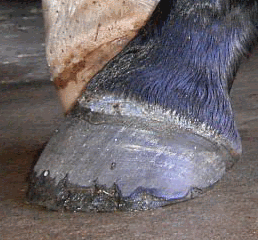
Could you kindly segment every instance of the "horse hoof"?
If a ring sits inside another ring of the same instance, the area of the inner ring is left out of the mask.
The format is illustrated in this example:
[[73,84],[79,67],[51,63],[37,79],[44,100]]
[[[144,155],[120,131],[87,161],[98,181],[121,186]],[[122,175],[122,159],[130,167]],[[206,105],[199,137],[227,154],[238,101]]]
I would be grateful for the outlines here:
[[[67,209],[75,211],[92,211],[137,210],[150,209],[193,198],[218,181],[223,175],[228,167],[238,158],[238,154],[232,154],[230,147],[211,130],[198,131],[180,126],[174,121],[162,121],[158,118],[154,120],[147,116],[153,116],[153,110],[149,108],[139,110],[135,103],[105,98],[105,109],[109,108],[108,103],[114,107],[117,114],[103,113],[92,111],[98,105],[96,101],[92,103],[80,104],[67,119],[50,141],[41,156],[35,167],[29,191],[29,199],[50,209]],[[126,115],[127,109],[134,114]]]

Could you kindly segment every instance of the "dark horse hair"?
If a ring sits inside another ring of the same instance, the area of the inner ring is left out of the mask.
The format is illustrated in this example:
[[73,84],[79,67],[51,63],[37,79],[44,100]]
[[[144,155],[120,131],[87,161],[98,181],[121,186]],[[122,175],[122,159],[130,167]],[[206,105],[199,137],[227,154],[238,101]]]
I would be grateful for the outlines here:
[[110,94],[136,100],[146,104],[158,106],[168,109],[190,121],[203,123],[229,139],[234,141],[238,134],[235,126],[234,119],[229,97],[231,87],[242,57],[248,53],[256,39],[255,13],[256,6],[255,2],[245,1],[199,0],[161,0],[148,22],[139,32],[137,36],[127,45],[125,49],[107,64],[102,71],[95,75],[88,85],[87,90],[106,94]]

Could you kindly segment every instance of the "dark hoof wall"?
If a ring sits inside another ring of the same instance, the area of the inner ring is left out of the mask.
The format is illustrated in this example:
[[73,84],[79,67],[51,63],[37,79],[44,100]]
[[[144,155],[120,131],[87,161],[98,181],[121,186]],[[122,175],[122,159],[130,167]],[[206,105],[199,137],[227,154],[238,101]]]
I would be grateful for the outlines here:
[[191,199],[221,179],[228,166],[232,165],[233,158],[224,146],[215,143],[211,140],[198,135],[189,130],[182,129],[167,123],[147,121],[139,118],[117,117],[86,112],[82,118],[68,117],[66,121],[48,144],[35,167],[28,195],[30,201],[54,210],[61,209],[67,209],[75,211],[93,211],[138,210],[151,209],[177,202]]

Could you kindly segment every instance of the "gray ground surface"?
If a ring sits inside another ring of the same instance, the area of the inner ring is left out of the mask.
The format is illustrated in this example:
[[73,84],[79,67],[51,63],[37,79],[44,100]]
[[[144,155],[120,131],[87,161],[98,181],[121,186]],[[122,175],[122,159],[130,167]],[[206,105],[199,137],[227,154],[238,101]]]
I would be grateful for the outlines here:
[[[44,57],[42,16],[35,6],[24,5],[24,9],[18,4],[1,3],[0,16],[0,48],[1,52],[0,61],[0,127],[0,239],[235,239],[258,239],[258,74],[258,49],[254,51],[249,60],[245,60],[237,76],[232,94],[233,104],[236,113],[236,117],[243,143],[243,157],[212,190],[197,199],[155,210],[143,212],[87,214],[83,213],[59,212],[49,212],[26,203],[25,198],[27,187],[27,177],[31,166],[43,145],[49,138],[63,118],[54,88],[49,81],[46,63]],[[18,25],[27,31],[20,31]],[[34,26],[26,29],[26,26]]]

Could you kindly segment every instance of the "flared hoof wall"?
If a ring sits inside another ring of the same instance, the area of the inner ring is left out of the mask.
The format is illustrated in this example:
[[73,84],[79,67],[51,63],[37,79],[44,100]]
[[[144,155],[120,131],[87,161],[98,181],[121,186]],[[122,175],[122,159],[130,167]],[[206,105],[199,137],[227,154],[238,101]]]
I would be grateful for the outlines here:
[[[231,5],[216,1],[160,1],[145,26],[139,30],[136,37],[97,74],[85,75],[87,66],[92,71],[90,65],[84,61],[80,68],[82,83],[87,83],[75,108],[46,147],[34,169],[28,196],[30,200],[51,209],[66,209],[86,211],[106,211],[150,209],[189,199],[199,195],[204,190],[219,181],[225,172],[241,154],[241,140],[234,119],[234,115],[229,96],[236,72],[243,56],[248,52],[256,38],[256,29],[243,4]],[[70,81],[72,76],[79,77],[69,68],[67,72]],[[98,25],[98,40],[103,32],[103,25]],[[90,58],[95,68],[95,58]],[[63,62],[65,55],[58,55]],[[97,59],[102,59],[98,53]],[[66,93],[72,94],[70,90]]]
[[104,115],[88,111],[83,115],[69,117],[52,138],[43,152],[34,169],[28,196],[30,201],[35,202],[50,209],[67,209],[79,211],[104,211],[149,209],[192,198],[199,194],[204,189],[216,183],[225,173],[227,166],[232,165],[233,159],[227,148],[191,131],[174,126],[165,122],[149,121],[135,117],[128,117]]

